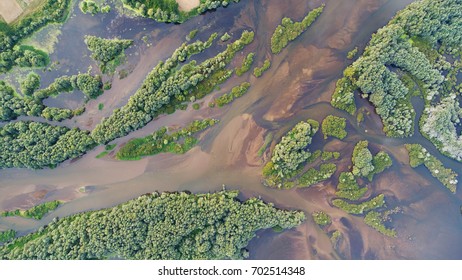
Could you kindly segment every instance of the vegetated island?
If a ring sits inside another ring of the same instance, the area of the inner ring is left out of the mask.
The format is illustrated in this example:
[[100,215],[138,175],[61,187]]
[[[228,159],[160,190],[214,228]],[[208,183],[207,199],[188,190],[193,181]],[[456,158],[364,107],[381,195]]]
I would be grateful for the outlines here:
[[62,202],[60,201],[55,200],[55,201],[46,202],[35,206],[29,209],[25,210],[19,210],[19,209],[11,211],[7,211],[0,213],[0,216],[6,217],[11,216],[17,216],[26,218],[30,218],[38,220],[42,219],[43,217],[49,213],[54,210],[62,204]]
[[301,22],[295,22],[295,24],[291,18],[285,17],[282,20],[281,25],[278,25],[273,34],[271,38],[271,49],[273,54],[277,54],[281,52],[283,48],[287,46],[289,42],[294,40],[310,27],[313,22],[320,16],[326,4],[322,4],[321,6],[309,12]]
[[245,248],[257,230],[270,228],[287,229],[298,225],[305,219],[304,212],[279,210],[254,197],[242,203],[236,199],[239,191],[222,191],[210,194],[166,193],[160,194],[156,193],[145,195],[113,208],[90,212],[82,213],[56,220],[34,233],[20,237],[0,247],[0,259],[105,259],[110,258],[143,259],[240,259],[249,257],[249,253]]
[[131,46],[133,42],[132,40],[126,40],[114,38],[115,39],[110,39],[100,38],[95,36],[91,36],[87,35],[85,38],[85,42],[88,48],[92,53],[91,57],[96,61],[100,63],[99,66],[103,73],[113,73],[117,67],[121,64],[124,58],[124,50]]
[[462,50],[462,6],[459,0],[438,1],[422,0],[411,4],[400,12],[383,28],[374,34],[363,55],[344,71],[344,77],[339,80],[331,102],[333,106],[355,114],[356,109],[354,91],[359,90],[362,97],[367,98],[375,107],[377,114],[381,117],[386,135],[393,137],[408,137],[414,133],[414,121],[416,114],[409,98],[416,93],[423,98],[425,105],[420,121],[420,131],[444,154],[457,160],[462,161],[462,139],[458,131],[461,115],[459,100],[462,85],[457,82],[457,75],[462,68],[461,58]]
[[178,130],[170,134],[167,134],[168,128],[164,127],[145,137],[141,138],[132,139],[119,150],[116,155],[116,158],[120,160],[138,160],[145,156],[153,155],[164,152],[168,152],[178,154],[182,154],[190,150],[199,140],[192,135],[208,128],[219,122],[215,119],[205,119],[203,120],[196,120],[184,128]]
[[409,159],[411,167],[415,168],[423,164],[431,173],[433,177],[434,177],[453,193],[457,193],[456,192],[458,181],[458,174],[449,168],[445,168],[442,162],[428,152],[424,147],[419,144],[406,144],[405,146],[409,154]]

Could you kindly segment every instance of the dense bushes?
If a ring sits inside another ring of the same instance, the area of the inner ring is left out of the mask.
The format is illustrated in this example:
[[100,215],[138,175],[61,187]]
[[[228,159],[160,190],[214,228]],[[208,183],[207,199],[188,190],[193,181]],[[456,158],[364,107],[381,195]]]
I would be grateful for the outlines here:
[[237,200],[238,191],[217,193],[196,195],[184,193],[170,193],[145,195],[113,208],[79,214],[55,221],[37,232],[17,239],[0,248],[0,259],[103,259],[113,256],[128,259],[239,259],[248,257],[248,252],[244,249],[257,230],[275,227],[284,229],[296,226],[305,219],[303,212],[278,210],[254,197],[242,203]]
[[419,166],[423,164],[427,169],[431,172],[432,176],[439,180],[442,184],[452,192],[455,193],[457,188],[458,180],[458,174],[449,168],[445,168],[443,164],[437,158],[432,155],[423,147],[419,144],[406,144],[405,146],[409,153],[410,166],[414,168]]
[[11,25],[4,26],[0,31],[0,73],[8,71],[14,66],[18,65],[22,67],[42,67],[48,63],[48,56],[43,52],[31,47],[17,46],[20,41],[42,27],[50,23],[57,22],[62,22],[67,16],[71,0],[46,0],[44,4],[43,4],[31,14],[27,15],[19,21]]
[[307,30],[309,26],[313,23],[322,12],[324,8],[325,4],[309,12],[301,22],[296,22],[294,23],[291,19],[286,17],[282,19],[281,25],[278,25],[271,38],[271,49],[274,54],[277,54],[281,52],[283,48],[287,46],[289,42],[295,40],[299,36],[305,31]]
[[332,201],[333,205],[343,210],[348,213],[353,214],[359,215],[371,210],[382,207],[385,205],[384,195],[382,194],[381,194],[367,201],[363,202],[359,204],[355,204],[349,203],[344,200],[340,199],[335,199]]
[[245,57],[241,66],[242,67],[236,68],[236,74],[237,76],[241,76],[248,71],[249,71],[253,63],[254,59],[255,53],[251,52]]
[[314,219],[315,223],[321,226],[325,226],[331,224],[332,221],[330,216],[326,213],[322,211],[312,212],[313,221]]
[[367,177],[372,182],[373,175],[381,172],[392,165],[392,161],[388,154],[382,151],[378,152],[374,158],[368,148],[368,141],[364,140],[357,143],[354,149],[352,158],[353,166],[352,173],[356,176],[363,177]]
[[[461,117],[459,104],[456,97],[458,89],[457,82],[455,75],[460,66],[457,59],[452,63],[447,61],[454,61],[450,56],[460,56],[462,41],[462,6],[459,0],[437,1],[425,0],[413,3],[395,16],[386,27],[379,30],[372,38],[363,55],[344,73],[344,77],[338,82],[337,87],[332,99],[332,104],[336,107],[347,110],[352,114],[354,100],[351,92],[358,87],[374,106],[383,123],[386,134],[395,137],[405,137],[413,134],[415,112],[410,102],[410,96],[416,83],[425,100],[426,108],[421,120],[421,131],[445,154],[458,160],[462,160],[462,141],[457,133],[456,127]],[[412,77],[412,81],[401,79],[398,74]]]
[[63,204],[59,201],[49,201],[51,202],[46,202],[35,206],[29,209],[25,210],[20,210],[6,211],[1,213],[0,215],[5,217],[12,216],[18,216],[26,218],[32,218],[38,220],[42,219],[43,216],[54,210],[61,204]]
[[102,81],[101,76],[97,75],[93,76],[89,74],[85,73],[71,76],[64,76],[56,78],[54,82],[44,89],[39,90],[34,93],[34,97],[37,99],[42,100],[49,97],[54,97],[64,92],[70,92],[76,90],[80,90],[89,98],[94,99],[103,93],[103,85]]
[[347,199],[353,201],[355,201],[361,199],[367,191],[367,188],[360,188],[352,172],[342,172],[339,177],[339,181],[337,187],[336,196]]
[[375,211],[371,211],[366,214],[366,215],[364,219],[365,224],[366,224],[386,236],[392,237],[396,237],[396,231],[393,229],[389,229],[385,227],[384,223],[385,219],[381,213]]
[[335,164],[331,163],[320,164],[319,170],[312,168],[309,169],[299,178],[298,182],[301,186],[306,187],[313,185],[326,180],[332,177],[332,175],[336,172],[337,168]]
[[274,148],[270,164],[271,173],[279,179],[290,178],[293,174],[300,166],[304,162],[309,158],[311,154],[307,148],[310,143],[311,145],[312,138],[319,128],[319,123],[313,120],[308,120],[305,122],[303,121],[299,123],[283,137],[279,143]]
[[16,237],[16,233],[15,231],[10,229],[10,230],[5,231],[1,231],[0,234],[0,243],[4,243],[7,242]]
[[21,90],[24,95],[31,96],[40,86],[40,76],[34,72],[30,72],[26,77],[24,80],[22,80],[20,84]]
[[[88,48],[92,53],[91,57],[100,63],[100,68],[104,74],[107,70],[107,64],[112,62],[113,68],[117,67],[120,62],[121,58],[120,57],[124,55],[124,50],[128,48],[134,42],[131,40],[111,39],[107,39],[101,38],[94,36],[90,36],[86,35],[85,38],[85,42]],[[117,62],[114,60],[118,60]]]
[[253,71],[254,76],[258,78],[267,70],[269,69],[271,65],[271,61],[268,59],[266,59],[261,67],[255,67]]
[[179,154],[187,152],[199,141],[194,137],[192,135],[218,123],[218,120],[212,119],[206,119],[204,120],[197,120],[188,125],[188,126],[173,133],[167,134],[169,128],[163,127],[152,134],[143,138],[132,139],[116,153],[116,158],[120,160],[137,160],[144,156],[154,155],[163,152],[167,152]]
[[94,142],[89,136],[87,132],[76,129],[70,129],[65,127],[53,126],[44,123],[20,121],[8,124],[0,128],[0,149],[2,152],[0,155],[0,168],[20,167],[35,168],[42,168],[48,166],[53,166],[67,159],[78,157],[94,146]]
[[245,82],[240,85],[233,87],[230,93],[225,94],[221,96],[215,100],[215,104],[219,107],[221,107],[225,105],[230,103],[236,99],[242,96],[247,92],[250,87],[250,83],[246,82]]
[[253,41],[254,33],[250,32],[244,31],[240,39],[228,45],[226,50],[216,56],[206,60],[199,65],[194,61],[189,62],[179,69],[177,67],[179,63],[184,61],[190,56],[210,47],[217,34],[213,34],[206,43],[198,41],[188,45],[184,44],[174,52],[171,58],[167,59],[165,63],[161,62],[154,68],[134,95],[130,99],[127,105],[115,110],[113,114],[108,118],[103,120],[92,132],[92,137],[99,143],[106,143],[114,139],[125,135],[132,131],[144,126],[169,105],[174,102],[181,102],[187,100],[188,95],[192,92],[199,83],[225,67],[239,50]]
[[331,115],[328,115],[322,122],[322,127],[321,125],[323,136],[324,134],[324,139],[326,139],[330,136],[337,137],[335,138],[341,139],[345,138],[347,135],[347,133],[345,129],[346,127],[346,119],[344,118],[339,117]]

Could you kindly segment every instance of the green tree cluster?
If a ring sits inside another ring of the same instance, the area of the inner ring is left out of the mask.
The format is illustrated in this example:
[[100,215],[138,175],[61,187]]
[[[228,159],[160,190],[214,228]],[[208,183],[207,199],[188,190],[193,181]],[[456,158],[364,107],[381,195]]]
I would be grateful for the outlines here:
[[455,193],[457,188],[458,180],[458,174],[450,168],[446,168],[437,158],[429,153],[424,147],[419,144],[406,144],[405,146],[409,154],[409,159],[411,167],[415,168],[423,164],[430,172],[432,176],[439,180],[441,183],[453,193]]
[[34,72],[30,72],[26,77],[25,79],[20,82],[20,86],[21,90],[24,95],[31,96],[40,86],[40,76]]
[[225,105],[230,103],[236,99],[242,96],[247,92],[250,87],[250,83],[246,82],[232,88],[231,92],[228,93],[221,96],[215,100],[215,104],[219,107],[221,107]]
[[261,67],[255,67],[253,71],[254,76],[258,78],[267,70],[269,69],[271,65],[271,61],[268,59],[266,59]]
[[17,216],[26,218],[30,218],[38,220],[42,219],[45,215],[54,210],[60,205],[63,203],[60,201],[55,200],[55,201],[46,202],[35,206],[29,209],[25,210],[19,210],[19,209],[11,211],[7,211],[0,213],[0,216],[6,217],[11,216]]
[[339,117],[331,115],[328,115],[322,122],[321,129],[322,127],[322,132],[324,136],[324,140],[331,136],[335,137],[339,139],[344,139],[347,135],[347,133],[345,129],[346,127],[346,119],[344,118]]
[[4,243],[9,241],[16,237],[16,232],[14,230],[10,229],[9,230],[3,231],[0,232],[0,243]]
[[460,105],[456,97],[458,89],[456,75],[459,64],[457,58],[454,63],[448,62],[461,55],[462,37],[461,33],[462,23],[462,14],[461,3],[457,0],[439,1],[423,0],[411,4],[395,16],[388,25],[378,31],[372,38],[361,57],[352,64],[338,83],[337,88],[332,98],[332,104],[337,107],[352,112],[353,104],[352,89],[360,88],[363,97],[367,98],[374,106],[384,125],[384,130],[388,136],[399,137],[405,137],[413,135],[415,112],[410,102],[410,97],[414,90],[410,90],[409,85],[404,83],[399,74],[401,72],[412,77],[417,84],[425,100],[426,108],[420,121],[422,133],[427,137],[445,154],[458,160],[462,160],[462,141],[457,132],[456,126],[460,121]]
[[374,156],[372,154],[368,148],[368,141],[364,140],[357,143],[354,149],[352,158],[353,166],[352,172],[354,176],[364,177],[368,178],[371,182],[374,175],[380,173],[392,165],[392,161],[389,155],[385,152],[381,151]]
[[217,37],[216,33],[211,36],[207,42],[197,41],[188,45],[184,44],[174,52],[172,56],[164,62],[159,63],[150,73],[145,80],[142,85],[130,99],[126,105],[119,109],[114,110],[113,114],[108,118],[104,119],[92,132],[92,137],[99,143],[106,143],[114,139],[125,135],[132,131],[144,126],[169,105],[174,102],[180,102],[188,100],[187,98],[199,83],[225,67],[229,63],[236,53],[241,50],[253,40],[254,36],[253,32],[244,31],[239,39],[227,46],[226,50],[213,57],[206,60],[199,65],[193,60],[178,69],[179,63],[184,61],[192,55],[198,53],[211,46],[213,40]]
[[95,60],[100,63],[99,67],[103,73],[107,72],[107,65],[111,63],[114,64],[112,68],[116,67],[120,64],[121,58],[124,54],[124,50],[131,46],[133,42],[132,40],[124,40],[115,38],[113,39],[107,39],[101,38],[94,36],[87,35],[85,38],[85,42],[88,48],[92,53],[91,57]]
[[23,121],[19,121],[14,123],[10,123],[0,128],[0,149],[2,152],[0,155],[0,168],[24,168],[24,167],[37,169],[49,166],[49,168],[68,159],[78,157],[96,145],[87,132],[76,129],[70,129],[65,127],[53,126],[43,123]]
[[278,25],[271,38],[271,49],[273,54],[277,54],[281,52],[283,48],[287,46],[289,42],[294,40],[310,27],[313,22],[318,18],[323,11],[325,4],[324,4],[319,7],[309,12],[301,22],[293,22],[292,19],[286,17],[282,19],[281,25]]
[[385,206],[384,194],[379,194],[379,195],[367,201],[363,202],[359,204],[353,204],[341,199],[333,199],[332,204],[338,208],[339,208],[348,213],[353,214],[359,215],[364,213],[365,212]]
[[336,165],[332,163],[325,163],[320,165],[319,170],[312,168],[308,169],[299,179],[298,182],[301,186],[306,187],[308,187],[331,178],[333,176],[337,169]]
[[364,188],[360,188],[352,172],[342,172],[339,177],[339,181],[337,186],[337,190],[335,194],[338,197],[347,199],[352,201],[356,201],[362,198],[367,191],[367,188],[363,187]]
[[138,160],[145,156],[153,155],[164,152],[168,152],[178,154],[182,154],[188,151],[197,143],[198,139],[191,135],[204,130],[218,123],[218,120],[212,119],[205,119],[203,120],[198,120],[194,121],[186,127],[174,132],[170,134],[167,134],[169,128],[163,127],[152,134],[143,138],[138,138],[132,139],[117,152],[116,158],[120,160]]
[[286,178],[290,178],[299,167],[303,163],[307,161],[311,154],[308,149],[309,144],[311,144],[312,138],[319,129],[319,123],[310,119],[309,120],[300,122],[282,138],[280,142],[274,148],[271,160],[269,164],[270,173],[280,179]]
[[160,194],[156,193],[145,195],[113,208],[78,214],[54,221],[37,232],[16,239],[0,248],[0,259],[103,259],[113,256],[129,259],[241,259],[249,256],[245,248],[257,230],[276,227],[284,229],[298,226],[305,218],[303,212],[279,210],[254,197],[242,203],[235,198],[240,194],[236,191],[223,191],[218,193],[208,194],[166,193]]
[[36,31],[50,23],[59,22],[63,22],[68,16],[71,0],[47,0],[31,13],[24,16],[19,21],[9,25],[2,25],[0,29],[0,73],[6,72],[16,65],[23,67],[43,67],[48,63],[49,59],[47,54],[32,47],[26,46],[20,46],[19,42]]
[[313,212],[312,215],[313,219],[317,225],[321,226],[325,226],[331,224],[332,222],[331,217],[326,213],[322,211],[316,211],[318,212]]
[[386,228],[384,224],[385,219],[381,213],[375,211],[371,211],[366,214],[366,215],[364,219],[365,224],[366,224],[373,228],[379,232],[386,236],[392,237],[396,237],[396,231],[393,229]]
[[245,57],[241,66],[242,67],[236,68],[236,74],[237,76],[241,76],[248,71],[249,71],[253,63],[255,55],[255,53],[251,52]]

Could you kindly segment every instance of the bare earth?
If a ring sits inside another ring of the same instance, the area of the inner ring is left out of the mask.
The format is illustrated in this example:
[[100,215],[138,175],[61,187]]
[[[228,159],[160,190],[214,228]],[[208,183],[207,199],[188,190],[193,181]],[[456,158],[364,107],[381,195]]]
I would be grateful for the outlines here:
[[179,5],[179,9],[182,11],[188,12],[189,11],[198,6],[199,6],[200,2],[200,0],[176,0]]
[[15,0],[1,0],[0,3],[0,14],[7,23],[10,23],[20,16],[23,11],[22,9],[19,5]]

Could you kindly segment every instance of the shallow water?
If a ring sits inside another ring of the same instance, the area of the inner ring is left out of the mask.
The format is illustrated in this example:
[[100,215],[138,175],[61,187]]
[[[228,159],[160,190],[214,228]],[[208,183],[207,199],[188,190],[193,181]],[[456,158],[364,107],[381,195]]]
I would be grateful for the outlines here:
[[[91,130],[103,117],[110,115],[113,109],[124,105],[139,86],[148,72],[160,61],[169,56],[191,30],[199,27],[198,39],[205,39],[213,32],[229,32],[236,39],[243,29],[252,29],[257,33],[256,40],[244,50],[244,55],[250,51],[257,51],[255,66],[270,56],[269,43],[271,32],[285,15],[298,20],[312,8],[326,1],[326,8],[323,14],[300,38],[293,42],[280,54],[272,57],[272,66],[259,80],[249,75],[231,79],[212,95],[203,99],[204,105],[197,111],[189,109],[155,119],[144,128],[112,142],[121,144],[132,138],[146,135],[162,126],[184,125],[194,119],[209,117],[219,118],[221,122],[201,135],[201,143],[185,155],[162,154],[139,161],[120,162],[108,157],[101,159],[94,158],[105,147],[97,147],[79,159],[65,162],[55,169],[37,170],[9,169],[0,171],[0,209],[12,209],[16,207],[28,207],[46,200],[61,199],[68,202],[40,221],[9,217],[0,219],[0,228],[13,228],[25,234],[51,221],[54,217],[113,206],[148,192],[189,190],[195,193],[219,190],[223,188],[241,190],[241,198],[257,196],[282,208],[304,210],[307,214],[307,222],[298,227],[281,233],[274,233],[270,230],[259,231],[249,245],[252,259],[335,259],[340,258],[367,259],[426,258],[462,259],[462,220],[459,207],[462,198],[460,194],[452,195],[422,167],[412,170],[407,163],[408,159],[403,144],[409,142],[422,144],[446,165],[457,171],[462,170],[461,164],[438,154],[436,149],[417,132],[411,139],[392,139],[384,136],[378,117],[372,113],[361,125],[357,126],[355,118],[331,107],[328,103],[336,82],[343,70],[351,61],[345,59],[347,52],[357,46],[362,50],[373,32],[387,23],[393,14],[412,1],[384,0],[304,1],[300,0],[280,1],[247,0],[193,19],[181,25],[167,25],[144,19],[131,19],[112,13],[100,16],[81,15],[78,9],[74,11],[79,17],[73,17],[64,25],[60,39],[52,58],[61,62],[56,70],[46,73],[44,80],[50,81],[56,76],[86,71],[90,65],[97,71],[83,42],[83,35],[88,34],[109,37],[133,38],[136,42],[127,52],[127,63],[120,67],[132,72],[127,78],[120,80],[114,75],[112,89],[95,100],[89,102],[83,115],[63,124]],[[398,237],[394,239],[384,237],[364,224],[361,217],[349,215],[331,206],[337,182],[333,179],[308,189],[278,190],[266,188],[261,182],[263,159],[256,156],[267,132],[272,131],[277,140],[297,122],[310,118],[320,121],[331,113],[347,118],[349,135],[344,141],[332,140],[324,141],[319,133],[314,139],[312,149],[339,150],[342,154],[338,173],[346,171],[351,163],[349,158],[356,142],[364,138],[370,142],[373,152],[383,149],[393,156],[394,166],[380,175],[369,186],[368,197],[385,192],[388,208],[402,207],[401,213],[393,215],[391,224],[398,231]],[[228,107],[210,109],[207,105],[212,96],[222,94],[246,79],[253,84],[248,93]],[[311,221],[310,212],[325,210],[334,221],[327,231],[341,230],[343,237],[337,248],[333,248],[328,235]],[[224,46],[218,46],[192,58],[200,61],[219,52]],[[372,107],[366,101],[357,99],[358,105],[372,112]],[[150,47],[140,39],[145,35],[149,37]],[[99,102],[105,105],[102,111],[97,110]],[[74,48],[65,48],[70,43]],[[232,65],[239,65],[239,59]]]

